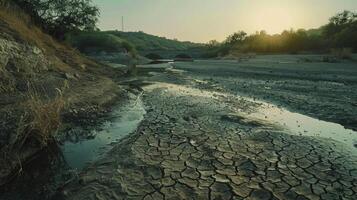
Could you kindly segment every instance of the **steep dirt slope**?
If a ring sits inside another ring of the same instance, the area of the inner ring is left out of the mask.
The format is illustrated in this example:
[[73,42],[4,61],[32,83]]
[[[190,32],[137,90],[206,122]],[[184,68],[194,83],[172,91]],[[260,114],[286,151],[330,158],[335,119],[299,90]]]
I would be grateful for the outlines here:
[[4,184],[9,178],[10,174],[16,175],[21,170],[21,166],[43,148],[47,146],[48,134],[55,134],[59,128],[66,124],[79,121],[79,117],[86,118],[95,118],[97,114],[105,111],[116,99],[121,90],[113,80],[115,76],[122,76],[121,72],[95,62],[84,57],[73,49],[56,41],[33,24],[28,16],[15,6],[4,0],[0,0],[0,185]]

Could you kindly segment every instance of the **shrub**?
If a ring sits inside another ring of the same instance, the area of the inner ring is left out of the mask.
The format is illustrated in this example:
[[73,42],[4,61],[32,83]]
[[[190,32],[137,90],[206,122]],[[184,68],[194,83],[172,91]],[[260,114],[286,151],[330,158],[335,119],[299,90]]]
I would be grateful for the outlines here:
[[129,42],[111,34],[109,34],[101,32],[80,32],[72,34],[67,34],[66,36],[66,40],[69,44],[78,49],[82,52],[88,53],[104,51],[105,52],[118,52],[125,51],[130,53],[134,55],[136,54],[136,51],[134,47]]
[[158,60],[163,59],[159,54],[151,53],[150,53],[145,56],[145,57],[152,60]]

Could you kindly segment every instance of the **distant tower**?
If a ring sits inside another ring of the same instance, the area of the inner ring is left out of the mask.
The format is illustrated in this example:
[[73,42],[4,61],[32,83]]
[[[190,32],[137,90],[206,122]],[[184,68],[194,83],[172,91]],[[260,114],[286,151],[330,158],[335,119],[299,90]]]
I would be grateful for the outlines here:
[[122,16],[122,32],[124,32],[124,16]]

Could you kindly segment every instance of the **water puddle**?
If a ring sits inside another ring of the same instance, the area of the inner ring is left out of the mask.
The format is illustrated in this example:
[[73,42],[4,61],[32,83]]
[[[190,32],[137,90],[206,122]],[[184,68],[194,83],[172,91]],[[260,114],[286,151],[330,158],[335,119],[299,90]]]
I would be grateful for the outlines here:
[[[147,90],[151,90],[161,88],[166,93],[170,92],[175,95],[189,95],[194,97],[207,98],[212,98],[220,100],[224,103],[230,104],[234,101],[246,107],[243,109],[233,106],[233,110],[234,110],[240,113],[245,113],[243,117],[254,120],[266,122],[269,124],[273,124],[283,128],[288,133],[293,135],[319,137],[331,139],[343,143],[354,152],[357,153],[357,132],[343,127],[342,125],[336,123],[328,122],[316,119],[302,114],[291,112],[283,108],[280,108],[272,104],[246,97],[220,92],[208,91],[180,85],[164,83],[155,83],[144,88]],[[247,107],[252,107],[251,109]]]
[[216,98],[216,96],[220,95],[219,93],[215,92],[206,91],[198,89],[185,86],[181,85],[167,83],[157,82],[152,84],[151,84],[144,87],[145,90],[147,91],[151,91],[155,89],[162,89],[166,92],[170,92],[176,95],[182,96],[183,95],[187,95],[199,97],[212,98]]
[[357,132],[345,128],[339,124],[316,119],[302,114],[291,112],[287,110],[268,103],[263,103],[259,108],[258,112],[252,113],[248,116],[256,119],[268,121],[275,124],[280,126],[289,131],[289,133],[294,135],[320,137],[331,139],[344,143],[354,151],[357,152],[357,149],[355,145],[357,145]]
[[139,124],[144,118],[146,112],[142,101],[140,97],[131,100],[127,105],[121,106],[116,110],[112,114],[112,120],[108,121],[101,126],[101,131],[93,131],[92,135],[96,136],[93,139],[82,141],[78,143],[66,142],[62,147],[64,157],[69,166],[73,168],[81,169],[85,167],[88,163],[92,162],[97,159],[106,152],[108,152],[111,148],[110,144],[117,141],[136,130]]
[[180,74],[181,75],[186,72],[186,71],[178,69],[176,69],[171,66],[172,67],[167,68],[166,71],[169,72],[176,74]]

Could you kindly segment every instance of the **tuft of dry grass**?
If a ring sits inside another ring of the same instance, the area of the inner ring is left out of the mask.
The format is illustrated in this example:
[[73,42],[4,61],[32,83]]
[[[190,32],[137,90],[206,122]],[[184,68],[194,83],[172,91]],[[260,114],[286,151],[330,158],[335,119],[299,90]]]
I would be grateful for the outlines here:
[[0,65],[0,94],[4,92],[10,92],[14,91],[15,84],[14,81],[2,67]]
[[55,89],[59,92],[56,97],[52,99],[47,98],[43,98],[35,89],[31,89],[27,96],[27,100],[23,105],[27,108],[25,112],[22,116],[19,123],[19,127],[17,131],[16,144],[15,142],[17,148],[21,148],[29,139],[33,139],[39,143],[43,147],[47,146],[48,143],[54,139],[53,135],[57,132],[61,125],[61,112],[65,106],[65,102],[62,93],[62,89]]

